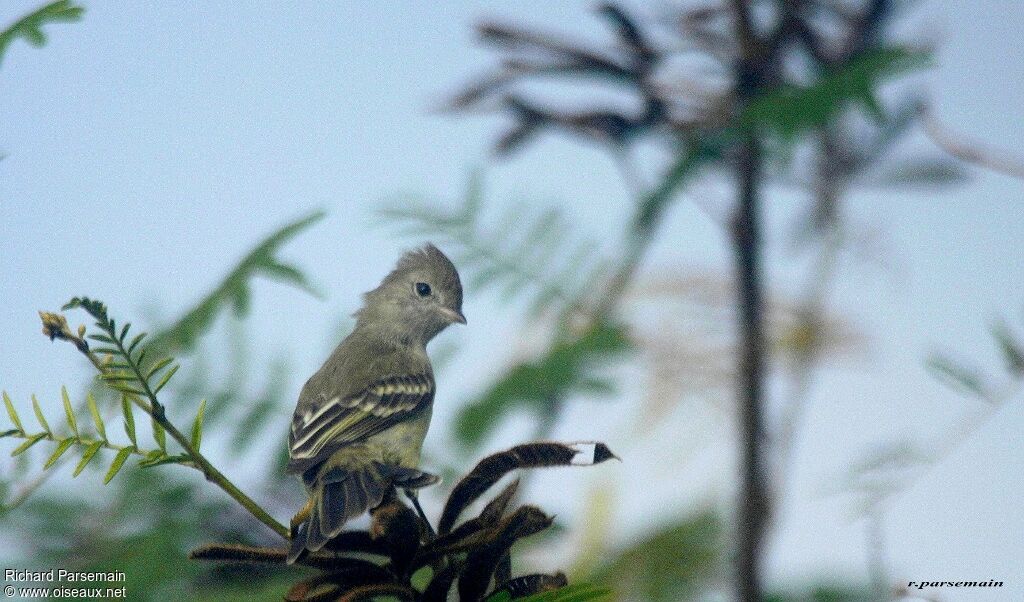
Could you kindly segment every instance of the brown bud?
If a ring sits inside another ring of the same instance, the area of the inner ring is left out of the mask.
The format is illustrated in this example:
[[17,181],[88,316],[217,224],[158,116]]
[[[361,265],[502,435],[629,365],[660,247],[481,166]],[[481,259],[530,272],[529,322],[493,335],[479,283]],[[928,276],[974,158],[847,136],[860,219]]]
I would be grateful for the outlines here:
[[57,338],[63,339],[67,339],[72,336],[66,319],[63,315],[50,312],[38,311],[43,326],[42,330],[43,334],[53,340]]

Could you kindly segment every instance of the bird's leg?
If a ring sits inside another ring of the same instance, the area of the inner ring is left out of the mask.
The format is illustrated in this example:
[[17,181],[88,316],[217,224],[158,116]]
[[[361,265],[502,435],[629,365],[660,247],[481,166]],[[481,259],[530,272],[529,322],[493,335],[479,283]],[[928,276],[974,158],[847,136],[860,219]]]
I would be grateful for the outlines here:
[[436,533],[429,520],[426,516],[418,500],[418,492],[413,489],[403,489],[405,494],[412,503],[420,518],[427,527],[429,534],[431,538],[435,537]]
[[290,522],[290,537],[293,539],[299,526],[309,518],[313,505],[313,499],[311,496],[305,505],[299,510],[297,514],[293,516]]

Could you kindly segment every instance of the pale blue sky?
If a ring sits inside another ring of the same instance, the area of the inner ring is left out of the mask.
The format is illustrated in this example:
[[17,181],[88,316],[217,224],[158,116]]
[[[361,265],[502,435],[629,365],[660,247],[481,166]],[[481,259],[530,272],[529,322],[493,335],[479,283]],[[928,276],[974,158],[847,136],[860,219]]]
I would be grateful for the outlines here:
[[[321,301],[271,283],[256,286],[253,319],[258,360],[269,358],[277,346],[292,359],[294,388],[321,363],[333,320],[355,309],[359,292],[371,287],[408,243],[371,224],[372,211],[381,199],[405,190],[451,200],[460,194],[470,169],[483,165],[500,121],[490,117],[456,118],[429,112],[444,96],[490,63],[490,55],[475,44],[471,26],[481,15],[510,17],[585,36],[601,32],[590,2],[319,3],[179,3],[90,2],[83,23],[48,27],[51,42],[41,50],[16,42],[0,67],[0,253],[0,386],[23,403],[33,391],[53,402],[61,384],[84,376],[79,359],[40,336],[35,310],[56,307],[77,293],[100,297],[124,316],[156,307],[167,317],[192,304],[260,235],[314,208],[327,208],[330,217],[288,247],[284,254],[308,270],[327,298]],[[864,576],[862,524],[850,521],[847,500],[821,495],[846,466],[877,444],[905,435],[927,443],[972,406],[927,375],[923,358],[939,349],[994,367],[999,363],[985,331],[993,318],[1004,313],[1024,325],[1024,283],[1020,250],[1024,244],[1024,185],[1008,177],[979,171],[971,184],[950,192],[856,193],[848,206],[855,220],[879,227],[893,248],[890,269],[856,266],[843,272],[832,300],[870,340],[863,358],[824,371],[816,383],[806,429],[801,437],[795,485],[771,557],[771,577],[778,581],[832,574]],[[1024,520],[1018,509],[1024,490],[1020,437],[1024,412],[1018,399],[896,502],[889,519],[894,572],[909,579],[1004,579],[1008,587],[998,595],[944,590],[943,600],[1000,600],[1024,596]],[[937,67],[926,77],[940,117],[954,128],[996,147],[1020,150],[1024,71],[1024,4],[960,1],[921,3],[923,30],[941,44]],[[492,198],[564,202],[587,232],[614,238],[614,225],[627,212],[625,191],[609,159],[597,150],[558,138],[546,138],[511,161],[485,165]],[[439,399],[439,422],[506,363],[520,323],[489,295],[466,298],[467,327],[444,336],[463,347],[449,370],[450,394]],[[731,256],[717,227],[685,201],[673,209],[645,270],[675,266],[727,267]],[[681,470],[646,464],[638,452],[634,465],[673,500],[728,499],[731,452],[721,443]],[[614,436],[623,407],[577,403],[560,434],[573,439]],[[640,524],[627,518],[642,513],[670,519],[673,505],[657,504],[622,483],[623,538]],[[781,252],[773,254],[772,275],[782,284],[796,281]],[[36,6],[34,1],[16,0],[0,9],[4,23]],[[572,513],[573,501],[537,490],[539,502]],[[790,192],[772,200],[786,216],[798,197]],[[674,431],[670,426],[650,445],[669,445]],[[708,431],[710,441],[725,442],[726,432]],[[493,446],[518,438],[514,429]],[[727,417],[707,427],[726,429]]]

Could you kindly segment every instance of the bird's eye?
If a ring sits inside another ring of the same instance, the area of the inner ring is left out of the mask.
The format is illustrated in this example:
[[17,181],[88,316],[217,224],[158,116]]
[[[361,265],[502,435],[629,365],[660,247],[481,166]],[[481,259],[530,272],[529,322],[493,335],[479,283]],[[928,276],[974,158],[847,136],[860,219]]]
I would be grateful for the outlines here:
[[422,282],[417,282],[415,285],[415,290],[417,294],[421,297],[428,297],[431,293],[431,288],[429,284]]

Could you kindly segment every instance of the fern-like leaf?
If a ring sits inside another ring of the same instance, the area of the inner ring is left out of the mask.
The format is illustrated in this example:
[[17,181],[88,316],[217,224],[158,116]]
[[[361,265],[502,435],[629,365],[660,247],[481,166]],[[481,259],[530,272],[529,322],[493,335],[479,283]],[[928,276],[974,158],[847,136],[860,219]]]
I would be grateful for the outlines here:
[[77,442],[76,438],[70,438],[70,437],[60,441],[54,451],[44,464],[44,470],[52,467],[69,448]]
[[415,200],[403,199],[377,212],[383,223],[409,235],[424,236],[442,236],[455,247],[453,254],[461,269],[467,272],[466,282],[469,288],[480,290],[498,287],[507,298],[526,296],[532,312],[540,312],[556,304],[563,308],[576,303],[598,287],[582,286],[588,282],[600,281],[608,274],[607,264],[595,255],[596,244],[572,236],[570,223],[557,209],[549,208],[533,216],[513,207],[493,223],[486,223],[484,216],[481,177],[475,173],[471,178],[462,206],[453,211],[446,211]]
[[19,433],[24,434],[25,430],[15,409],[11,400],[6,391],[2,391],[2,396],[9,418]]
[[23,453],[40,441],[47,437],[47,433],[39,433],[33,435],[27,436],[27,439],[20,445],[11,452],[11,456],[15,457]]
[[121,469],[128,458],[136,449],[132,446],[121,449],[115,457],[104,479],[104,484],[108,484],[116,475]]
[[75,469],[72,476],[77,477],[85,468],[100,449],[104,443],[101,442],[94,442],[86,447],[83,452],[82,457]]
[[135,424],[132,405],[130,400],[126,395],[122,395],[122,410],[124,418],[124,425],[126,434],[133,445],[137,445],[136,436]]
[[152,429],[154,439],[158,446],[161,452],[166,453],[166,433],[164,427],[155,419],[151,419]]
[[66,387],[62,387],[61,393],[65,412],[68,425],[75,438],[79,437],[79,433],[76,419]]
[[34,393],[31,397],[34,412],[40,425],[47,434],[53,434]]
[[180,367],[180,365],[176,364],[167,371],[160,380],[157,384],[152,390],[154,395],[160,392],[167,384],[178,370]]
[[206,401],[204,398],[200,403],[192,428],[192,445],[195,450],[199,452],[202,438],[203,419],[206,407]]
[[88,408],[92,417],[96,432],[103,441],[107,441],[105,426],[100,413],[95,399],[92,393],[88,393],[86,397]]

